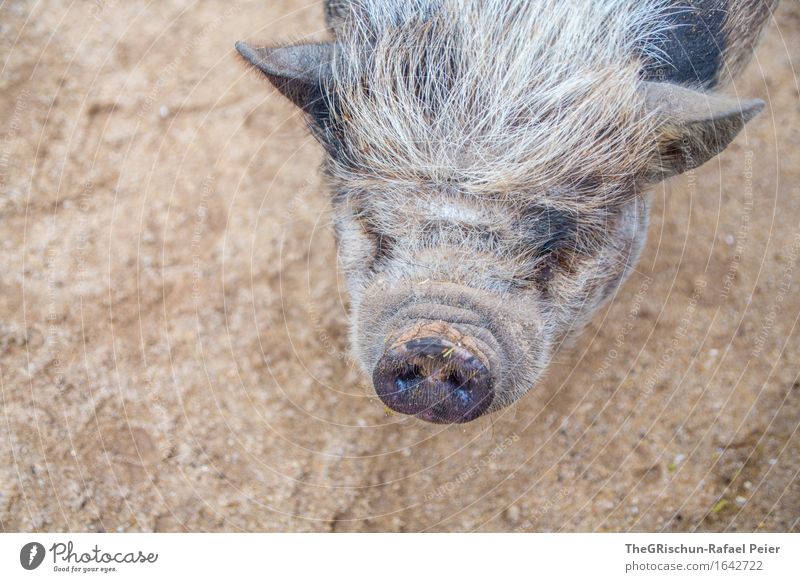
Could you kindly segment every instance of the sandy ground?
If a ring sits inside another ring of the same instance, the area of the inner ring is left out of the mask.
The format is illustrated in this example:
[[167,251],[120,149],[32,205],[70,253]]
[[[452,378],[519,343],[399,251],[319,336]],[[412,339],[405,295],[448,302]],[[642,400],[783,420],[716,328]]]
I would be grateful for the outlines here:
[[315,170],[322,156],[295,111],[233,56],[233,41],[324,38],[320,4],[302,1],[83,1],[4,2],[0,8],[0,223],[4,232],[0,244],[0,529],[8,531],[354,531],[695,531],[800,531],[800,329],[800,105],[795,67],[800,63],[800,4],[785,0],[747,75],[733,89],[743,96],[765,98],[768,108],[720,159],[655,191],[652,234],[637,273],[575,346],[561,351],[547,379],[512,409],[464,427],[442,428],[387,414],[347,357],[347,299],[341,287],[325,195]]

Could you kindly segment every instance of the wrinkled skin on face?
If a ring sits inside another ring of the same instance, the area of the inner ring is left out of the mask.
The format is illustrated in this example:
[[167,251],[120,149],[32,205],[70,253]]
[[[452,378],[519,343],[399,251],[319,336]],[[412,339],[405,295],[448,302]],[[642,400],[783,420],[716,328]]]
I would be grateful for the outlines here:
[[[358,359],[367,371],[377,369],[387,348],[409,333],[412,338],[446,336],[446,332],[430,330],[435,324],[461,337],[453,343],[479,356],[490,375],[493,397],[482,413],[494,411],[517,400],[535,384],[559,342],[577,333],[629,274],[646,237],[648,200],[635,196],[620,208],[594,210],[584,217],[576,212],[535,205],[514,206],[507,200],[478,199],[455,192],[382,197],[373,191],[361,197],[349,197],[335,206],[334,217],[341,261],[347,276],[354,317],[351,340]],[[443,421],[462,421],[444,414]],[[428,357],[436,369],[438,358]]]
[[[505,103],[489,84],[470,93],[457,78],[482,82],[460,50],[433,45],[406,53],[408,31],[403,31],[383,51],[328,43],[275,48],[255,48],[237,42],[238,52],[309,116],[312,131],[328,152],[324,169],[332,190],[333,223],[351,300],[351,344],[357,359],[388,409],[443,424],[468,422],[515,402],[538,382],[558,344],[577,334],[631,273],[646,238],[649,203],[646,191],[660,180],[697,167],[718,154],[764,106],[759,100],[746,101],[641,78],[639,61],[622,64],[616,72],[608,65],[577,73],[575,79],[529,86],[539,99],[506,111],[480,110],[480,102]],[[525,161],[527,148],[541,148],[528,157],[551,162],[528,167],[500,149],[488,163],[482,157],[510,131],[527,140],[517,158]],[[462,117],[480,126],[485,116],[499,119],[487,137],[467,132],[472,140],[460,139],[458,132],[471,124],[452,114],[453,102],[465,108]],[[342,9],[330,4],[328,18],[337,19]],[[424,21],[418,27],[419,36],[432,34]],[[612,52],[599,50],[597,59],[614,57]],[[502,61],[484,65],[487,71],[497,70]],[[557,75],[562,67],[556,62],[548,74]],[[450,132],[436,137],[433,132],[447,126]]]

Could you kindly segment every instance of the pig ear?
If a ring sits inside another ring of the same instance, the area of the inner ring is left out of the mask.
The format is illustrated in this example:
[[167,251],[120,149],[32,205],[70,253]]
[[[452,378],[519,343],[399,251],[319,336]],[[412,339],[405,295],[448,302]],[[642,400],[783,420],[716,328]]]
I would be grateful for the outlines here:
[[645,107],[660,120],[656,156],[651,162],[647,177],[648,181],[656,182],[698,167],[711,159],[725,149],[747,123],[763,109],[765,103],[760,100],[740,100],[734,97],[709,94],[668,83],[658,82],[644,82]]
[[261,71],[280,92],[305,111],[310,112],[323,102],[323,87],[326,79],[330,74],[333,55],[333,45],[329,43],[290,46],[273,48],[263,47],[253,47],[240,41],[235,44],[236,50],[251,64]]

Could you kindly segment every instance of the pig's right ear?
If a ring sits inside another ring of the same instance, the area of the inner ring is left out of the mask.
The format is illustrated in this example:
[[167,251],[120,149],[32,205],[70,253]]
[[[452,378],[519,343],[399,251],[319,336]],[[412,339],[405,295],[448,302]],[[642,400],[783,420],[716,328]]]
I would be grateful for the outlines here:
[[656,137],[656,153],[649,166],[645,180],[653,183],[698,167],[713,158],[725,149],[747,123],[763,109],[765,103],[760,100],[745,100],[723,95],[706,93],[664,82],[645,82],[643,90],[646,107],[650,113],[656,117],[658,124],[658,133]]
[[311,113],[322,104],[324,83],[330,74],[333,55],[333,47],[331,43],[300,45],[272,48],[264,47],[253,47],[240,41],[235,44],[236,49],[246,61],[260,70],[281,93],[306,112]]

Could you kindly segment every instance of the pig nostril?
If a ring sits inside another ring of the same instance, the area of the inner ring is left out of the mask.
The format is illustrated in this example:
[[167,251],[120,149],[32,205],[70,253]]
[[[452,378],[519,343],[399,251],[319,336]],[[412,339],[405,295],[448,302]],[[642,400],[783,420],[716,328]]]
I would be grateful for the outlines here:
[[454,373],[450,373],[445,381],[455,387],[456,390],[460,390],[464,388],[465,383],[460,376]]
[[397,376],[395,382],[400,393],[416,387],[425,379],[424,373],[419,366],[414,365],[400,372]]
[[437,423],[462,423],[475,419],[487,411],[494,398],[493,383],[487,367],[471,351],[438,338],[422,338],[401,344],[389,349],[380,360],[373,373],[373,380],[377,394],[388,408],[404,414],[415,415],[422,419]]

